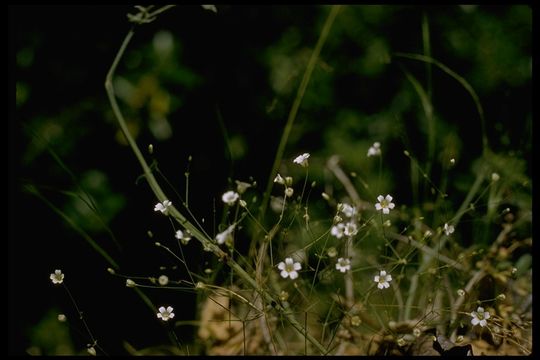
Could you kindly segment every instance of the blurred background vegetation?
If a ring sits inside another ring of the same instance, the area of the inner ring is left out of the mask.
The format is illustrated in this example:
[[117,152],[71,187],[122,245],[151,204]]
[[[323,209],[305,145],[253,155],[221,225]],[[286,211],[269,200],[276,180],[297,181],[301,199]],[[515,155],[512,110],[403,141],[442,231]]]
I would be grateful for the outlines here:
[[[87,339],[76,330],[56,321],[56,314],[61,311],[74,320],[76,316],[64,292],[54,288],[47,276],[60,267],[101,346],[113,354],[125,353],[124,340],[138,349],[167,342],[167,335],[148,308],[122,281],[105,272],[109,264],[43,201],[23,190],[30,183],[53,205],[67,215],[115,258],[124,273],[135,275],[173,274],[172,270],[159,270],[175,264],[152,245],[155,240],[171,238],[171,231],[153,211],[155,199],[144,181],[136,181],[142,170],[122,137],[111,111],[103,85],[106,73],[130,25],[125,15],[134,10],[129,6],[9,6],[10,81],[9,178],[9,354],[62,354],[84,349]],[[302,152],[311,152],[310,163],[322,165],[309,178],[325,183],[324,164],[329,156],[339,154],[344,169],[359,173],[355,185],[361,190],[363,181],[377,186],[381,193],[392,193],[401,204],[426,201],[430,192],[422,191],[413,199],[409,163],[402,153],[407,148],[424,166],[428,160],[428,128],[420,100],[404,71],[413,75],[431,95],[436,123],[433,182],[441,183],[440,165],[455,157],[455,171],[446,175],[455,192],[455,210],[474,181],[473,163],[482,153],[481,127],[473,100],[460,84],[434,66],[429,73],[425,63],[392,56],[398,52],[426,54],[424,38],[429,33],[430,54],[467,80],[476,91],[484,108],[490,148],[498,154],[499,172],[513,175],[526,204],[530,204],[531,148],[532,12],[530,6],[348,6],[341,8],[313,74],[285,152],[286,162]],[[117,72],[115,87],[131,130],[142,149],[152,142],[159,168],[179,193],[183,192],[189,155],[193,158],[190,167],[190,208],[212,230],[215,204],[232,179],[255,180],[264,188],[288,113],[308,60],[329,11],[329,6],[218,6],[217,14],[197,6],[179,6],[159,16],[155,22],[139,27]],[[178,292],[146,291],[155,303],[177,303],[179,319],[194,319],[195,299]],[[378,177],[378,163],[366,159],[367,149],[377,140],[383,145],[383,176]],[[79,197],[69,195],[83,188],[94,198],[101,215],[101,221]],[[195,272],[204,270],[206,258],[198,247],[190,246],[187,256],[202,262],[193,264]],[[148,239],[147,230],[154,232],[154,240]]]

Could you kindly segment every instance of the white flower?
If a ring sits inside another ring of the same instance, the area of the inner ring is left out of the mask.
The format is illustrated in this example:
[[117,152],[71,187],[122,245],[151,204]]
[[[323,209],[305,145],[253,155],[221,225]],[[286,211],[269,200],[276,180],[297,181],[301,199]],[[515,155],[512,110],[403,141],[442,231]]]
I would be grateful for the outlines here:
[[293,193],[294,193],[294,189],[290,187],[288,187],[285,189],[285,193],[286,197],[292,197]]
[[292,161],[295,163],[300,165],[304,167],[307,167],[308,165],[308,159],[310,156],[310,154],[309,153],[305,153],[303,154],[298,156]]
[[349,217],[349,218],[354,216],[356,213],[356,209],[355,207],[345,203],[341,205],[340,210],[345,216]]
[[278,173],[274,179],[274,182],[276,182],[280,184],[285,184],[285,179]]
[[222,201],[230,206],[231,206],[238,200],[239,196],[239,194],[233,191],[226,191],[222,196]]
[[454,231],[454,226],[450,225],[449,226],[446,222],[444,225],[444,231],[446,235],[446,236],[450,236]]
[[235,224],[231,225],[224,231],[216,235],[216,240],[218,243],[219,244],[223,244],[230,236],[231,238],[232,231],[234,230]]
[[174,237],[181,241],[182,244],[186,245],[191,239],[191,235],[189,231],[187,230],[184,232],[180,230],[177,230]]
[[157,313],[157,317],[162,319],[163,321],[167,321],[170,319],[174,318],[175,314],[173,312],[173,307],[169,306],[166,308],[162,306],[158,310],[160,311]]
[[369,157],[373,156],[377,156],[381,154],[380,144],[379,142],[375,142],[368,150],[367,155]]
[[386,271],[382,270],[381,270],[379,275],[374,276],[374,280],[377,284],[378,289],[389,288],[389,282],[393,280],[391,275],[386,273]]
[[493,182],[497,182],[500,178],[499,174],[494,172],[493,174],[492,172],[491,178]]
[[66,315],[64,314],[58,314],[57,318],[59,322],[65,322],[67,319]]
[[487,325],[487,321],[490,317],[490,313],[486,311],[485,312],[483,307],[478,307],[476,311],[471,312],[470,316],[472,317],[471,321],[472,325],[476,326],[478,323],[481,327],[485,327]]
[[298,273],[297,271],[301,269],[301,264],[298,262],[294,262],[293,258],[287,257],[284,262],[280,262],[278,265],[278,269],[281,270],[281,275],[284,279],[285,278],[289,277],[294,280],[298,277]]
[[390,210],[394,208],[395,204],[391,202],[393,198],[392,196],[388,194],[385,198],[381,195],[378,196],[377,199],[380,202],[375,204],[376,210],[381,210],[385,214],[389,214]]
[[239,194],[243,194],[246,190],[252,186],[250,183],[243,182],[241,181],[235,180],[235,181],[237,185],[237,190]]
[[336,269],[344,273],[349,270],[351,269],[350,260],[350,259],[339,258],[337,261],[336,265]]
[[53,284],[60,284],[62,283],[64,278],[64,274],[60,271],[62,270],[55,270],[55,272],[51,274],[50,275],[50,279],[52,280]]
[[161,286],[166,286],[168,284],[169,280],[167,276],[165,275],[161,275],[160,277],[159,275],[158,281]]
[[167,214],[168,210],[168,209],[172,204],[172,202],[168,200],[164,200],[163,202],[155,204],[154,211],[159,211],[164,214]]
[[345,226],[343,223],[339,223],[337,224],[331,228],[331,235],[332,235],[339,239],[342,237],[343,237]]
[[357,225],[353,222],[348,222],[344,227],[344,234],[347,236],[353,236],[357,234],[358,232]]

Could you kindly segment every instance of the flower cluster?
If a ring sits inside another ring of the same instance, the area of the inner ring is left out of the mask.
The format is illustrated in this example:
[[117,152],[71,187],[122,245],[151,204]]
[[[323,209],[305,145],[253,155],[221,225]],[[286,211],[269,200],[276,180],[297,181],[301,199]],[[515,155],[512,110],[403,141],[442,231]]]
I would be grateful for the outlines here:
[[375,142],[368,150],[367,155],[369,157],[373,156],[377,156],[381,155],[380,143],[379,142]]
[[353,236],[358,233],[358,229],[357,225],[354,220],[354,216],[356,215],[357,211],[356,207],[352,206],[348,204],[344,203],[345,204],[338,204],[338,208],[339,212],[343,214],[347,218],[349,218],[347,222],[341,222],[344,220],[340,216],[336,216],[336,218],[339,222],[334,225],[331,229],[331,235],[332,235],[339,239],[343,237],[343,235],[348,236]]

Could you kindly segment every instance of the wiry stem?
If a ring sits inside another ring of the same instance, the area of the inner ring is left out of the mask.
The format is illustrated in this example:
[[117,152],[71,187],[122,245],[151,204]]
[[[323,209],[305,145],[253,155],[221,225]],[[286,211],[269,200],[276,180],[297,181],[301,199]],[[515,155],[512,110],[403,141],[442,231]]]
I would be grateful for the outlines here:
[[[150,187],[160,202],[168,199],[152,173],[138,146],[131,135],[127,127],[125,120],[115,97],[115,93],[113,85],[113,78],[117,67],[134,33],[133,27],[126,36],[116,56],[106,77],[105,84],[105,88],[112,108],[115,116],[131,148],[143,169],[145,177]],[[269,292],[259,287],[255,279],[246,272],[243,267],[230,258],[227,253],[220,249],[217,245],[190,222],[172,205],[168,210],[169,214],[184,227],[192,233],[193,237],[197,239],[204,247],[213,253],[221,260],[225,262],[235,273],[240,278],[251,287],[256,290],[264,299],[266,303],[279,303]],[[303,335],[322,353],[326,353],[325,347],[316,339],[296,320],[292,311],[278,306],[277,309],[288,321],[293,327]]]

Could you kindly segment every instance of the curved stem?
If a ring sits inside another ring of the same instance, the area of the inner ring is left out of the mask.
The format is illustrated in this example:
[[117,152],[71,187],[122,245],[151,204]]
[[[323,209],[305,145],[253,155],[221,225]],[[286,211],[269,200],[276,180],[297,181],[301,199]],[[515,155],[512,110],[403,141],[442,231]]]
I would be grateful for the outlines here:
[[[105,88],[112,108],[115,116],[132,150],[143,169],[146,180],[159,201],[165,201],[167,197],[159,185],[151,171],[138,146],[128,130],[125,120],[116,99],[113,84],[113,78],[117,67],[128,45],[134,34],[133,27],[126,36],[107,74],[105,82]],[[244,282],[261,294],[267,303],[277,303],[276,299],[267,291],[258,286],[257,282],[237,263],[225,252],[209,238],[200,231],[190,222],[172,205],[168,210],[170,215],[184,227],[192,233],[193,237],[197,239],[204,247],[216,255],[220,260],[225,262]],[[294,328],[307,338],[321,353],[325,354],[327,350],[321,343],[310,334],[307,331],[295,318],[293,312],[288,309],[280,308],[277,310],[280,311]]]

